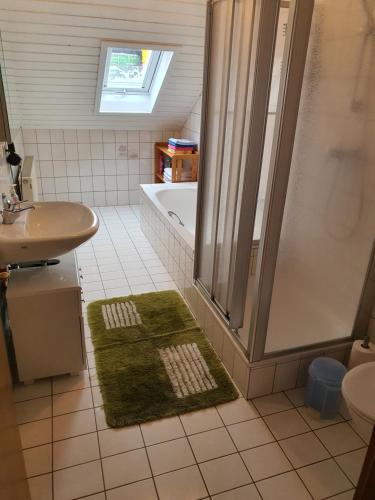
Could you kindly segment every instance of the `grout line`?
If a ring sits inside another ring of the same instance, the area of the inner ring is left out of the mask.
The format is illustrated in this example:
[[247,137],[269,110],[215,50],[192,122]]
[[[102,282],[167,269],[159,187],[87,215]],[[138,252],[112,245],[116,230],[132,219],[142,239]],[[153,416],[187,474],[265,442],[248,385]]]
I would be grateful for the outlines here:
[[[187,441],[195,461],[195,466],[196,466],[198,470],[204,485],[206,489],[207,494],[210,496],[209,488],[208,487],[206,483],[205,479],[201,470],[197,459],[192,446],[190,442],[189,437],[187,434],[182,421],[180,415],[178,415],[178,419],[185,435],[185,437]],[[204,498],[206,497],[202,497],[200,498]]]
[[147,447],[145,441],[141,425],[139,425],[140,433],[141,433],[142,441],[143,442],[146,455],[150,471],[155,490],[158,500],[160,499],[156,484],[156,483],[153,472],[150,459],[149,456]]
[[[102,461],[102,457],[99,438],[98,430],[97,415],[96,417],[95,406],[92,410],[94,414],[95,425],[96,431],[96,435],[98,447],[100,464],[101,469],[104,492],[105,499],[107,499],[106,490],[105,492],[106,487],[105,482],[103,465]],[[90,386],[90,388],[92,400],[94,405],[94,395],[92,389],[91,380],[89,376]]]

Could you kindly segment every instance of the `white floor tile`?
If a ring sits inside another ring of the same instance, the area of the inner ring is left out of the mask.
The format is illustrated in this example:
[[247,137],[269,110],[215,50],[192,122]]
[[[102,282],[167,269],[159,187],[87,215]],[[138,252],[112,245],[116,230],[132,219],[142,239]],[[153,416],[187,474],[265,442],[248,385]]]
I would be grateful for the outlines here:
[[52,474],[46,474],[35,477],[29,478],[28,481],[29,488],[30,490],[31,500],[52,500],[53,496],[52,478]]
[[103,400],[99,385],[91,388],[92,392],[93,401],[94,407],[102,406],[103,404]]
[[328,453],[316,436],[311,431],[310,433],[298,435],[278,442],[294,467],[301,467],[326,459],[330,457]]
[[89,373],[86,369],[78,374],[73,376],[69,375],[65,375],[57,376],[53,378],[52,386],[53,394],[56,394],[85,388],[90,387]]
[[261,418],[251,420],[231,425],[227,427],[228,430],[236,446],[239,451],[269,443],[274,441],[274,438]]
[[252,483],[252,480],[246,468],[243,463],[239,454],[235,454],[202,463],[199,466],[208,489],[211,495]]
[[127,287],[128,284],[126,279],[124,278],[116,278],[118,279],[114,279],[103,281],[104,288],[107,290],[110,289],[117,289]]
[[295,407],[303,406],[304,404],[305,395],[306,389],[305,387],[301,387],[297,388],[285,391],[285,392],[287,396],[292,402]]
[[197,466],[191,466],[191,467],[180,469],[180,470],[157,476],[155,481],[160,500],[193,500],[202,498],[207,495],[207,490],[202,479],[200,472]]
[[106,491],[107,500],[123,500],[127,499],[132,500],[158,500],[158,498],[155,489],[154,483],[152,479],[146,479],[138,482]]
[[355,492],[355,490],[353,489],[346,492],[330,497],[329,500],[352,500],[354,496]]
[[137,294],[148,293],[156,291],[156,289],[154,285],[152,284],[148,284],[146,285],[137,285],[131,286],[131,290],[132,294]]
[[151,473],[145,449],[141,449],[105,458],[102,461],[106,489],[109,489],[113,488],[151,477]]
[[233,401],[217,406],[217,409],[220,415],[223,420],[225,425],[229,425],[240,422],[260,417],[259,416],[259,413],[251,402],[246,400],[243,398],[239,398]]
[[352,485],[332,458],[300,469],[297,472],[312,495],[315,500],[320,500],[345,491],[350,489]]
[[53,473],[54,500],[69,500],[94,494],[104,490],[101,466],[100,461],[96,461],[60,470]]
[[80,500],[106,500],[105,493],[103,492],[101,493],[100,493],[83,497],[80,498]]
[[148,275],[134,276],[127,276],[127,280],[129,284],[131,287],[137,285],[146,285],[153,284],[153,282],[150,276],[147,274]]
[[216,495],[212,496],[212,500],[262,500],[254,484],[244,486]]
[[365,444],[359,436],[353,430],[348,423],[341,423],[315,431],[316,434],[332,455],[339,455],[365,446]]
[[266,478],[292,470],[293,468],[280,447],[277,443],[272,443],[261,446],[242,452],[241,455],[254,481],[258,481]]
[[296,472],[292,471],[284,474],[272,477],[256,483],[256,485],[259,490],[263,500],[310,500],[312,498],[299,478]]
[[269,427],[274,435],[278,440],[290,437],[294,435],[305,433],[309,431],[310,429],[306,422],[299,414],[296,409],[289,410],[269,415],[264,417],[265,422]]
[[54,441],[57,441],[85,434],[91,433],[96,431],[96,427],[94,409],[88,409],[53,417],[53,437]]
[[52,442],[52,418],[47,418],[49,419],[45,419],[33,422],[26,423],[19,426],[19,429],[22,447],[23,449],[46,444]]
[[298,408],[298,411],[303,417],[311,428],[314,430],[332,425],[343,421],[343,418],[338,413],[334,418],[328,419],[324,419],[320,418],[320,413],[316,410],[309,407],[303,406]]
[[47,396],[49,397],[40,398],[22,402],[15,404],[17,420],[18,424],[34,421],[50,417],[52,416],[51,407],[51,397]]
[[31,384],[26,384],[20,383],[16,384],[13,394],[15,402],[27,401],[28,400],[45,397],[51,395],[51,383],[50,379],[42,379],[35,382]]
[[234,453],[236,449],[229,434],[225,428],[220,428],[189,436],[189,440],[197,461],[201,462],[209,460]]
[[137,425],[115,429],[112,428],[100,431],[98,433],[101,457],[104,457],[133,450],[144,446],[141,432],[139,426]]
[[286,410],[293,408],[293,405],[285,395],[283,392],[278,393],[260,397],[252,400],[257,409],[262,416]]
[[176,439],[185,436],[184,430],[178,417],[172,417],[170,418],[160,419],[152,422],[148,422],[141,425],[141,429],[146,446],[148,446],[170,440]]
[[215,407],[205,409],[196,411],[180,415],[180,418],[186,433],[186,434],[190,435],[224,426],[218,412]]
[[195,460],[190,448],[189,444],[186,438],[182,438],[175,440],[166,442],[148,447],[147,450],[153,474],[156,475],[168,472],[195,464]]
[[98,430],[101,430],[109,428],[108,423],[107,425],[104,409],[101,407],[96,407],[94,408],[97,427]]
[[96,433],[87,434],[67,439],[53,443],[53,466],[54,470],[70,467],[87,462],[96,460],[100,458],[97,434]]
[[84,388],[86,389],[77,390],[55,395],[52,398],[53,414],[54,416],[86,409],[93,407],[93,402],[90,388]]
[[360,474],[367,452],[367,448],[364,448],[354,451],[341,455],[335,457],[336,462],[338,463],[341,468],[350,479],[354,485],[358,485],[357,484]]
[[108,299],[116,297],[125,297],[129,295],[131,295],[132,291],[130,287],[123,287],[121,288],[116,288],[106,289],[106,298]]
[[29,477],[35,476],[52,472],[52,444],[47,444],[45,445],[27,449],[22,452],[24,457],[26,472],[26,476]]

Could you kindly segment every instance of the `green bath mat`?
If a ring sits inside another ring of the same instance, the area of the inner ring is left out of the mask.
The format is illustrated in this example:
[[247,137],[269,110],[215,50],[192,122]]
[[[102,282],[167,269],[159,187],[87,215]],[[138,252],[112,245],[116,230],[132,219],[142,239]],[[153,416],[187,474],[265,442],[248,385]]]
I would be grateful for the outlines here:
[[212,348],[199,328],[180,295],[174,291],[163,291],[99,301],[88,304],[88,318],[95,351],[96,366],[107,422],[112,427],[119,427],[179,414],[229,401],[237,398],[238,394]]

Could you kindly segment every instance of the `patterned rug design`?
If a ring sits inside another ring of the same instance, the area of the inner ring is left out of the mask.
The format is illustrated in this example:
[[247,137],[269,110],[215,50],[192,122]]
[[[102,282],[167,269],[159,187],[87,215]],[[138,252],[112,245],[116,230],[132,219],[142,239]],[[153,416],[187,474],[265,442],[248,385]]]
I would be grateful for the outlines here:
[[119,427],[175,415],[211,406],[237,398],[238,394],[223,366],[203,333],[199,328],[179,293],[175,291],[163,291],[93,302],[88,307],[88,316],[95,353],[96,366],[107,422],[112,427]]

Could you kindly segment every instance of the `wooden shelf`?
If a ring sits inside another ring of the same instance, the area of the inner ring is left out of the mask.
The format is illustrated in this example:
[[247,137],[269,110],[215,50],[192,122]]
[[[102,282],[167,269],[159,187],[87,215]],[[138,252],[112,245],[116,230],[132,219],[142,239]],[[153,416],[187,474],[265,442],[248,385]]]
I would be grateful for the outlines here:
[[[168,143],[155,143],[154,168],[154,182],[156,183],[173,182],[171,183],[180,182],[196,182],[197,180],[199,153],[197,152],[185,154],[186,153],[174,153],[168,150]],[[166,156],[171,159],[172,177],[171,181],[166,181],[160,171],[160,166],[161,156]],[[183,161],[189,161],[191,164],[191,179],[182,179]]]

